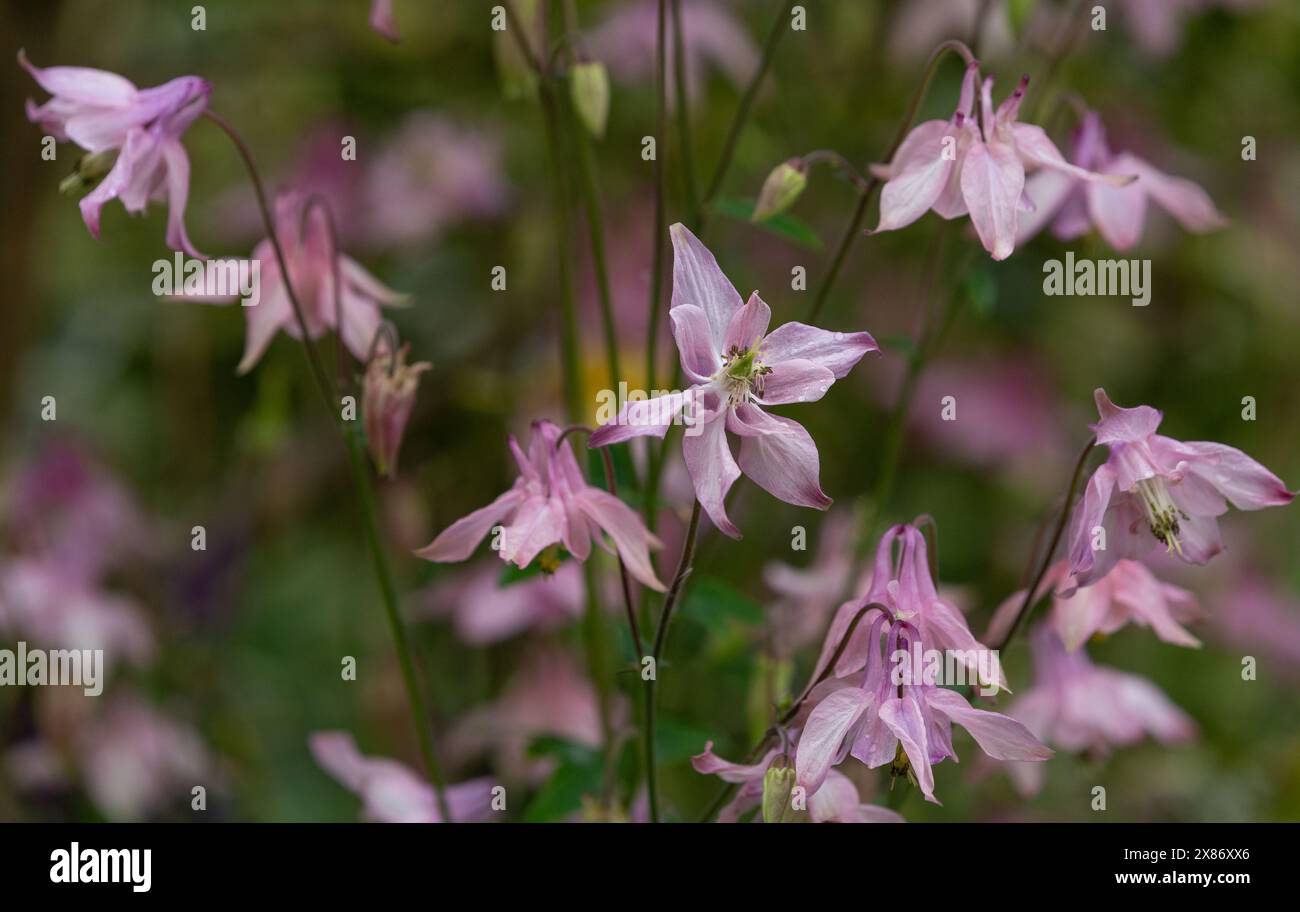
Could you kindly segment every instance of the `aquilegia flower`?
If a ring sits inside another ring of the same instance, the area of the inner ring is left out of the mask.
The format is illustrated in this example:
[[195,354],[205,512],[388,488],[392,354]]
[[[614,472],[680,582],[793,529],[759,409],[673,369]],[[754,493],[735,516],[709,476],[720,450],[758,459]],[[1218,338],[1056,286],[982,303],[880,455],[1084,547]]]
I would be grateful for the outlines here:
[[[1087,753],[1095,758],[1106,756],[1112,747],[1134,744],[1149,734],[1165,745],[1190,740],[1197,730],[1191,719],[1150,682],[1143,678],[1091,664],[1085,650],[1067,651],[1051,626],[1041,622],[1029,633],[1036,682],[1008,709],[1008,714],[1023,723],[1029,731],[1063,751]],[[1015,763],[1007,767],[1021,794],[1032,795],[1040,789],[1043,770],[1035,765]]]
[[1095,399],[1101,420],[1093,426],[1098,444],[1109,448],[1109,458],[1095,471],[1075,512],[1070,533],[1070,568],[1074,584],[1085,586],[1104,577],[1122,558],[1141,559],[1159,544],[1188,563],[1205,564],[1222,549],[1216,518],[1226,512],[1229,501],[1239,509],[1249,510],[1290,503],[1294,495],[1274,474],[1236,448],[1212,442],[1182,442],[1155,433],[1163,414],[1152,407],[1120,408],[1111,402],[1102,388],[1095,390]]
[[432,368],[429,362],[405,363],[409,345],[403,345],[398,351],[395,358],[384,348],[378,351],[367,366],[362,383],[362,415],[367,446],[380,475],[389,476],[395,471],[399,449],[413,407],[420,374]]
[[[1187,647],[1198,647],[1202,644],[1181,623],[1202,617],[1197,600],[1193,593],[1158,579],[1146,565],[1139,561],[1124,559],[1117,562],[1109,573],[1093,584],[1074,590],[1072,595],[1064,596],[1058,591],[1053,596],[1050,618],[1051,625],[1069,652],[1077,650],[1095,634],[1110,635],[1130,623],[1149,628],[1163,641]],[[1023,590],[1008,597],[998,609],[985,639],[1001,639],[1018,613],[1025,594]],[[1060,561],[1049,568],[1040,587],[1039,596],[1065,579],[1069,572],[1068,562]]]
[[[382,320],[380,307],[404,304],[406,296],[387,287],[353,259],[339,252],[338,267],[342,290],[341,298],[335,302],[333,257],[328,228],[318,212],[311,215],[304,226],[303,217],[308,198],[294,191],[279,194],[275,206],[275,230],[284,252],[292,284],[310,337],[316,340],[330,330],[337,330],[346,348],[361,362],[368,358]],[[264,239],[254,248],[252,256],[260,265],[260,299],[255,306],[244,307],[247,324],[245,351],[237,372],[244,374],[256,365],[279,330],[298,340],[302,334],[270,239]],[[202,301],[204,296],[184,295]]]
[[992,76],[984,80],[980,91],[982,132],[974,117],[975,83],[979,76],[977,61],[967,66],[957,110],[949,121],[931,120],[914,127],[902,143],[890,164],[871,168],[874,175],[886,180],[880,198],[880,221],[875,231],[893,230],[907,226],[932,209],[946,220],[969,214],[980,241],[996,261],[1007,258],[1015,247],[1019,212],[1033,209],[1024,194],[1027,169],[1040,168],[1062,171],[1080,180],[1123,185],[1133,177],[1100,175],[1068,163],[1041,127],[1016,121],[1029,78],[1023,76],[1016,90],[994,111],[991,95]]
[[212,86],[199,76],[183,76],[156,87],[141,90],[117,74],[91,68],[62,66],[39,68],[31,64],[20,49],[18,62],[52,98],[42,105],[27,102],[27,117],[59,140],[71,140],[96,158],[84,166],[85,175],[102,173],[107,158],[116,153],[116,161],[96,187],[79,202],[83,220],[93,236],[99,238],[101,206],[118,197],[129,213],[143,213],[149,200],[165,196],[170,204],[165,243],[194,257],[203,256],[192,246],[184,227],[184,214],[189,188],[189,160],[179,138],[207,106]]
[[894,774],[912,777],[927,800],[936,803],[932,765],[956,756],[951,739],[951,726],[955,723],[966,729],[985,753],[996,760],[1043,761],[1053,754],[1019,722],[1007,716],[973,708],[958,692],[935,685],[912,658],[930,647],[915,621],[903,620],[875,606],[862,617],[858,630],[866,629],[866,670],[850,679],[840,678],[837,690],[821,685],[823,695],[806,719],[795,758],[798,782],[811,794],[821,788],[831,768],[851,755],[873,769],[891,763]]
[[[741,472],[777,498],[795,505],[826,509],[833,502],[819,487],[819,455],[813,439],[799,423],[767,413],[761,406],[817,401],[866,354],[879,349],[870,333],[835,333],[793,321],[767,333],[771,310],[755,291],[745,304],[708,249],[680,222],[671,227],[674,257],[671,321],[684,373],[693,385],[685,391],[627,403],[612,422],[601,427],[590,437],[589,446],[599,447],[644,435],[662,437],[678,418],[688,423],[683,439],[683,453],[700,504],[716,526],[730,537],[741,538],[740,531],[726,515],[724,499]],[[739,460],[733,459],[726,430],[741,438]]]
[[527,456],[512,436],[509,444],[521,474],[512,487],[490,504],[456,521],[416,554],[432,562],[464,561],[495,526],[502,525],[495,546],[503,559],[523,569],[547,548],[561,544],[577,560],[587,560],[593,536],[600,542],[600,530],[607,532],[629,573],[644,585],[662,592],[665,588],[655,575],[648,550],[660,544],[633,510],[614,495],[588,484],[568,443],[560,440],[561,429],[547,420],[533,423]]
[[1165,209],[1188,231],[1203,233],[1227,223],[1206,192],[1192,181],[1167,175],[1131,153],[1113,154],[1108,147],[1100,116],[1091,110],[1085,114],[1072,142],[1070,159],[1081,168],[1112,175],[1138,175],[1137,181],[1122,187],[1102,181],[1081,179],[1073,173],[1044,169],[1029,178],[1024,189],[1036,211],[1020,218],[1016,243],[1024,243],[1051,221],[1055,237],[1067,241],[1083,236],[1094,226],[1112,248],[1122,252],[1131,249],[1141,237],[1149,199]]
[[[406,765],[390,759],[362,755],[350,733],[338,731],[320,731],[310,735],[309,746],[319,765],[362,799],[364,819],[373,822],[396,823],[442,823],[434,789]],[[445,797],[454,822],[485,822],[492,814],[492,782],[485,777],[446,786]]]

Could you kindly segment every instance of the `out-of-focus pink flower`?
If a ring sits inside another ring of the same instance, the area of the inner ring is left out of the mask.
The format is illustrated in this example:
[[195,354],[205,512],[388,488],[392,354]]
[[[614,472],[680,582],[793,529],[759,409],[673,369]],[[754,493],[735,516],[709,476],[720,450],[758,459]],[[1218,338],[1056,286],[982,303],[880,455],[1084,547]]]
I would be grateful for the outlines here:
[[480,564],[461,575],[435,585],[416,596],[417,610],[421,615],[450,617],[458,635],[465,643],[477,646],[489,645],[527,631],[542,630],[574,620],[581,615],[584,604],[582,574],[576,562],[566,561],[553,573],[536,575],[507,585],[501,585],[502,564],[494,561]]
[[[310,735],[309,746],[318,764],[343,785],[362,799],[364,819],[373,822],[400,823],[439,823],[441,819],[434,789],[423,779],[402,763],[382,757],[369,757],[361,754],[352,736],[343,731],[322,731]],[[485,777],[447,786],[444,793],[454,822],[484,822],[491,817],[492,782]]]
[[35,558],[21,558],[0,563],[0,632],[29,638],[43,648],[104,650],[106,668],[123,659],[138,666],[144,664],[153,654],[154,640],[140,605],[130,598],[104,591],[74,576],[66,575],[58,561]]
[[[1122,558],[1142,559],[1159,544],[1188,563],[1205,564],[1222,549],[1216,518],[1227,511],[1228,500],[1239,509],[1250,510],[1291,503],[1293,495],[1275,475],[1236,448],[1212,442],[1181,442],[1155,433],[1163,414],[1150,406],[1123,408],[1114,405],[1100,387],[1094,394],[1101,421],[1092,427],[1098,444],[1109,448],[1108,458],[1093,475],[1074,514],[1070,534],[1070,569],[1075,585],[1086,586],[1104,577]],[[1062,587],[1067,595],[1073,586]]]
[[914,128],[901,144],[890,164],[871,168],[875,175],[887,181],[881,191],[879,232],[906,227],[931,209],[947,220],[968,214],[984,248],[997,260],[1005,259],[1015,248],[1019,212],[1034,208],[1025,195],[1026,169],[1054,169],[1084,181],[1099,181],[1117,185],[1127,183],[1132,176],[1099,175],[1068,163],[1040,126],[1016,122],[1029,79],[1023,76],[1016,90],[994,111],[991,94],[992,76],[984,80],[980,91],[982,132],[974,116],[975,85],[979,75],[978,62],[971,62],[964,77],[957,111],[949,121],[927,121]]
[[[1092,665],[1085,650],[1068,651],[1050,624],[1040,623],[1029,634],[1036,682],[1007,711],[1038,737],[1061,750],[1105,757],[1112,747],[1131,745],[1149,735],[1166,744],[1190,740],[1197,732],[1193,721],[1147,679]],[[1041,788],[1043,770],[1035,765],[1016,763],[1007,767],[1022,794],[1033,795]]]
[[[283,250],[292,282],[310,338],[317,339],[330,330],[337,330],[346,348],[359,360],[367,360],[381,322],[381,307],[402,304],[407,297],[388,288],[352,258],[338,252],[338,268],[343,293],[335,305],[333,259],[328,227],[317,211],[302,223],[308,199],[298,192],[285,192],[277,198],[275,208],[275,230]],[[260,265],[260,299],[256,305],[241,308],[247,315],[246,350],[237,370],[242,374],[255,367],[278,330],[300,340],[302,333],[283,279],[270,238],[258,242],[252,256]],[[213,300],[204,296],[184,295],[191,300]]]
[[1028,178],[1024,191],[1036,209],[1019,220],[1016,243],[1023,244],[1051,221],[1055,237],[1069,241],[1084,235],[1093,227],[1117,251],[1127,251],[1136,245],[1142,234],[1149,199],[1171,214],[1186,230],[1202,233],[1227,224],[1206,192],[1192,181],[1163,174],[1141,158],[1129,153],[1113,154],[1108,147],[1100,115],[1089,110],[1074,135],[1070,158],[1077,166],[1103,174],[1139,176],[1136,181],[1124,186],[1093,180],[1085,182],[1072,173],[1045,169]]
[[[1193,593],[1158,579],[1143,562],[1124,559],[1117,562],[1108,574],[1092,585],[1074,590],[1068,597],[1054,593],[1051,611],[1051,625],[1068,650],[1075,651],[1096,634],[1111,635],[1129,623],[1152,629],[1162,641],[1188,647],[1200,647],[1200,641],[1182,626],[1183,622],[1200,619],[1203,615]],[[1023,603],[1024,590],[1010,595],[997,610],[984,638],[998,641],[1005,635]],[[1044,576],[1039,595],[1065,580],[1069,572],[1069,563],[1062,561],[1053,565]]]
[[[694,105],[702,92],[705,65],[719,68],[735,86],[746,84],[758,65],[758,49],[726,7],[708,0],[681,0],[681,27],[686,56],[683,62],[685,90],[689,105]],[[593,56],[603,62],[618,81],[630,84],[644,84],[653,74],[655,65],[658,6],[657,0],[635,0],[619,7],[591,33],[588,46]],[[671,41],[672,25],[670,20],[667,25],[670,37],[666,50],[666,72],[674,73],[675,42]],[[672,92],[667,98],[670,107],[676,103]]]
[[1250,576],[1237,579],[1225,594],[1213,615],[1212,623],[1217,637],[1238,647],[1270,656],[1282,664],[1284,675],[1292,679],[1300,676],[1300,601],[1290,592],[1257,576]]
[[854,516],[848,510],[829,514],[822,527],[813,562],[808,568],[797,568],[782,561],[770,561],[764,566],[763,577],[766,584],[778,597],[769,610],[774,652],[781,657],[789,657],[814,640],[822,631],[834,605],[849,591],[853,564]]
[[629,573],[646,586],[663,591],[650,560],[649,549],[660,545],[634,511],[614,495],[588,484],[568,443],[560,440],[561,429],[547,420],[534,422],[527,456],[512,436],[509,443],[521,475],[512,487],[492,503],[454,522],[417,555],[434,562],[455,562],[465,560],[495,525],[503,524],[497,549],[504,560],[526,568],[546,547],[562,544],[573,557],[584,562],[590,554],[592,537],[603,544],[599,531],[607,532]]
[[[820,788],[831,768],[851,755],[873,769],[890,763],[898,776],[909,772],[927,800],[936,803],[932,765],[956,756],[950,736],[953,723],[965,728],[984,752],[993,759],[1037,762],[1048,759],[1052,753],[1018,721],[997,713],[975,709],[961,695],[926,679],[917,659],[925,650],[939,648],[924,637],[915,619],[902,621],[893,611],[872,607],[864,613],[854,636],[865,629],[865,648],[856,649],[866,663],[860,677],[822,682],[811,696],[820,696],[806,719],[795,760],[798,780],[810,793]],[[899,669],[900,655],[909,668]],[[891,588],[902,589],[896,580]]]
[[[552,771],[553,763],[528,756],[528,746],[538,737],[549,736],[594,749],[600,747],[602,735],[598,697],[592,685],[569,655],[553,648],[540,647],[529,650],[498,700],[466,714],[447,739],[456,751],[472,755],[490,752],[494,759],[493,769],[506,778],[539,781]],[[621,703],[616,710],[622,715]]]
[[393,0],[372,0],[369,18],[369,24],[374,31],[391,42],[398,43],[401,39],[394,20],[393,11]]
[[188,808],[192,789],[196,784],[211,788],[215,772],[212,760],[197,733],[191,728],[164,715],[135,696],[119,696],[109,707],[86,722],[78,738],[78,762],[90,797],[107,818],[120,821],[137,821],[146,819],[169,808]]
[[894,59],[904,61],[924,60],[940,42],[950,39],[966,40],[974,34],[978,25],[977,43],[985,59],[997,59],[1014,47],[1015,39],[1005,3],[996,0],[990,4],[987,0],[911,0],[895,8],[890,26],[886,52]]
[[[713,753],[713,741],[708,741],[702,753],[691,758],[694,769],[703,775],[715,775],[722,781],[740,786],[732,799],[719,813],[717,820],[722,823],[734,823],[751,810],[763,803],[764,781],[769,771],[776,766],[787,766],[788,762],[776,748],[770,751],[756,764],[740,764],[727,761]],[[852,780],[835,770],[830,770],[819,787],[803,796],[804,809],[813,823],[901,823],[905,821],[896,811],[862,802]]]
[[150,199],[167,198],[169,207],[166,242],[171,248],[202,257],[189,241],[183,221],[189,186],[189,160],[179,138],[207,106],[212,86],[204,79],[193,76],[180,77],[157,87],[141,90],[117,74],[91,68],[62,66],[39,68],[31,64],[20,49],[17,61],[52,98],[42,105],[27,102],[27,117],[59,140],[74,142],[92,154],[117,153],[115,164],[99,184],[79,202],[83,219],[92,236],[100,237],[100,208],[111,199],[119,198],[129,213],[142,213]]
[[[771,310],[755,291],[745,304],[706,247],[680,222],[670,228],[674,249],[673,288],[670,315],[684,373],[692,385],[687,391],[626,403],[614,420],[598,429],[588,441],[595,448],[645,435],[663,437],[674,420],[688,420],[682,447],[698,500],[715,525],[728,536],[740,538],[740,531],[725,514],[725,496],[742,471],[761,487],[785,502],[824,510],[833,502],[820,488],[818,451],[809,433],[795,421],[769,414],[760,407],[818,400],[866,354],[879,348],[869,333],[835,333],[792,321],[768,333]],[[733,458],[726,431],[742,438],[739,463]]]
[[367,445],[380,475],[390,476],[395,472],[400,445],[413,407],[420,374],[432,368],[429,362],[419,362],[409,365],[404,361],[410,346],[401,346],[395,358],[386,349],[378,351],[367,366],[363,381],[362,400],[362,416]]

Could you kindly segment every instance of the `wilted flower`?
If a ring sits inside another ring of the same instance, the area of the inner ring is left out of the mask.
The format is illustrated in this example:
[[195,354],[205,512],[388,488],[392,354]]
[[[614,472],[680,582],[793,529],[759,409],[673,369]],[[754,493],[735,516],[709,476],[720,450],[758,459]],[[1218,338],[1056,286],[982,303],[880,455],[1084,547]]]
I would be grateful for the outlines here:
[[1070,535],[1070,569],[1075,584],[1082,587],[1102,578],[1122,558],[1141,559],[1159,545],[1188,563],[1205,564],[1222,549],[1216,517],[1227,511],[1227,502],[1246,510],[1290,503],[1294,495],[1268,469],[1235,448],[1213,442],[1181,442],[1155,433],[1163,414],[1150,406],[1123,408],[1114,405],[1099,387],[1094,394],[1101,421],[1092,427],[1098,444],[1109,448],[1109,458],[1094,473],[1074,514]]
[[[717,528],[736,539],[741,533],[725,514],[725,496],[742,471],[776,498],[797,505],[825,509],[833,502],[820,488],[818,451],[809,433],[795,421],[769,414],[760,407],[818,400],[868,352],[879,350],[871,334],[830,332],[800,323],[790,322],[767,334],[771,311],[755,291],[746,304],[718,266],[711,252],[681,223],[671,226],[674,254],[671,320],[685,375],[693,385],[687,391],[626,403],[614,420],[598,429],[590,438],[590,446],[599,447],[644,435],[662,437],[684,411],[690,424],[683,437],[683,451],[699,502]],[[732,455],[726,430],[742,438],[738,465]]]
[[1027,169],[1042,168],[1061,171],[1083,181],[1101,181],[1122,186],[1133,177],[1098,175],[1068,163],[1041,127],[1016,121],[1029,78],[1023,76],[1016,90],[994,111],[991,94],[992,76],[984,80],[980,91],[982,132],[974,117],[975,84],[979,76],[978,62],[971,62],[967,67],[956,112],[949,121],[927,121],[914,128],[899,147],[891,164],[871,168],[875,175],[887,181],[881,191],[879,232],[907,226],[932,209],[946,220],[968,214],[982,244],[995,260],[1003,260],[1014,250],[1019,212],[1033,209],[1024,194]]
[[[1134,744],[1149,735],[1166,744],[1190,740],[1197,732],[1193,721],[1146,679],[1093,665],[1083,649],[1068,652],[1051,626],[1042,622],[1029,634],[1036,682],[1007,711],[1043,741],[1067,752],[1086,752],[1095,757],[1105,756],[1112,747]],[[1033,795],[1041,786],[1043,771],[1037,765],[1015,763],[1007,767],[1022,794]]]
[[[308,744],[317,762],[338,781],[362,799],[364,816],[367,821],[394,823],[442,823],[434,788],[402,763],[382,757],[369,757],[361,754],[352,736],[342,731],[324,731],[311,734]],[[444,792],[454,822],[482,822],[491,818],[493,782],[485,777],[447,786]]]
[[432,368],[429,362],[418,362],[409,366],[405,361],[410,345],[404,345],[398,351],[395,359],[386,349],[378,351],[367,366],[363,381],[362,400],[362,415],[367,445],[380,475],[389,476],[395,471],[402,438],[413,407],[420,374]]
[[80,208],[85,224],[93,236],[100,237],[100,210],[107,201],[119,197],[128,213],[143,213],[149,200],[166,196],[169,207],[166,244],[197,258],[202,256],[192,245],[185,230],[184,215],[189,187],[189,160],[179,138],[207,106],[212,86],[204,79],[193,76],[180,77],[157,87],[141,90],[116,73],[81,67],[34,67],[20,49],[17,60],[52,97],[43,106],[27,102],[27,117],[59,140],[70,140],[97,157],[116,152],[116,162],[94,189],[81,200]]
[[967,730],[986,754],[998,760],[1043,761],[1053,754],[1020,723],[1004,715],[973,708],[962,695],[925,680],[919,673],[907,674],[897,683],[897,658],[932,646],[914,621],[903,620],[886,610],[872,607],[862,616],[858,630],[866,630],[866,665],[857,684],[840,678],[837,689],[822,686],[822,695],[805,721],[795,760],[799,783],[811,793],[821,788],[831,768],[851,755],[873,769],[892,763],[894,774],[912,777],[928,801],[936,803],[932,765],[950,757],[957,760],[950,734],[954,722]]
[[1100,181],[1080,179],[1077,175],[1057,170],[1043,170],[1028,178],[1024,191],[1036,210],[1020,219],[1016,243],[1024,243],[1051,221],[1054,235],[1066,241],[1085,235],[1092,226],[1118,251],[1129,251],[1141,237],[1149,199],[1168,211],[1187,230],[1200,233],[1227,224],[1204,190],[1191,181],[1164,174],[1131,153],[1113,154],[1107,145],[1100,115],[1087,111],[1074,137],[1069,158],[1079,167],[1104,174],[1139,176],[1132,184],[1120,186]]
[[549,546],[562,544],[573,557],[585,561],[589,555],[593,536],[600,542],[600,530],[607,532],[629,573],[645,585],[663,592],[665,588],[656,576],[648,552],[659,543],[633,510],[615,496],[587,483],[569,445],[560,441],[560,428],[546,420],[534,422],[527,456],[512,436],[509,446],[521,473],[515,484],[492,503],[456,521],[417,555],[437,563],[466,560],[481,540],[500,523],[500,539],[493,544],[504,560],[525,568]]
[[[728,761],[713,753],[713,741],[708,741],[702,753],[691,758],[694,769],[701,774],[718,776],[722,781],[740,786],[732,800],[718,813],[718,822],[732,823],[756,807],[763,806],[763,820],[770,822],[792,822],[805,819],[815,823],[903,823],[901,815],[887,808],[861,802],[857,788],[847,776],[832,769],[817,790],[805,790],[791,774],[788,762],[779,749],[772,749],[756,764],[739,764]],[[777,794],[772,779],[776,779],[785,789],[784,794]],[[797,739],[798,732],[789,732],[789,736]],[[796,796],[802,808],[796,807]]]

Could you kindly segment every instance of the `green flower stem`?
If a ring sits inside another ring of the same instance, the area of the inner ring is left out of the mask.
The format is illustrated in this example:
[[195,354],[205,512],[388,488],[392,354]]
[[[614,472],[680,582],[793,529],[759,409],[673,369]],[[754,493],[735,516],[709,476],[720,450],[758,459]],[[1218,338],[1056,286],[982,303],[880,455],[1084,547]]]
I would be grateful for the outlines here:
[[[350,427],[344,427],[334,391],[314,340],[308,331],[303,311],[295,290],[260,176],[248,147],[231,125],[210,110],[203,115],[225,132],[235,146],[249,173],[266,231],[273,248],[312,372],[326,410],[342,433],[347,451],[350,476],[362,518],[364,531],[407,693],[426,774],[433,788],[440,815],[444,823],[453,821],[445,793],[445,784],[436,758],[430,723],[416,675],[411,647],[398,607],[396,589],[379,534],[375,500],[366,466],[364,452],[355,423]],[[336,280],[334,293],[340,291]]]

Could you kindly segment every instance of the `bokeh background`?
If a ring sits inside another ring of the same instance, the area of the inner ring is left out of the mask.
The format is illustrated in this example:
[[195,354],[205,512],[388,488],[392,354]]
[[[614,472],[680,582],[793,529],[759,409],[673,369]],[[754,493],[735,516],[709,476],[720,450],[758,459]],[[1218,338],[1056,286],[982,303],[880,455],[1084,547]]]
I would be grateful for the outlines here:
[[[777,324],[804,317],[857,201],[852,184],[820,168],[787,219],[758,227],[743,218],[775,164],[814,149],[835,149],[861,169],[887,149],[934,45],[946,37],[974,41],[999,99],[1028,72],[1027,113],[1067,146],[1072,92],[1105,117],[1113,144],[1204,186],[1231,224],[1196,236],[1154,210],[1135,256],[1152,259],[1154,298],[1142,309],[1123,298],[1043,296],[1042,262],[1061,256],[1111,256],[1095,234],[1066,246],[1044,234],[996,264],[979,249],[964,220],[947,226],[931,214],[903,232],[857,238],[818,322],[835,330],[869,329],[883,345],[820,403],[791,410],[818,441],[829,514],[788,507],[742,480],[730,512],[746,536],[736,543],[707,528],[661,676],[659,760],[669,817],[693,820],[719,789],[688,762],[706,743],[737,760],[770,722],[773,702],[801,687],[818,644],[775,656],[772,561],[808,567],[837,521],[842,533],[873,506],[889,523],[929,512],[940,528],[942,579],[979,630],[1020,579],[1039,525],[1059,501],[1093,415],[1092,389],[1165,411],[1164,433],[1244,448],[1293,486],[1300,484],[1300,309],[1300,6],[1290,2],[1109,2],[1107,31],[1091,32],[1076,3],[811,1],[805,28],[781,39],[703,234],[740,292],[761,289]],[[0,819],[353,820],[360,804],[312,760],[312,731],[348,730],[365,752],[419,765],[405,701],[335,434],[316,402],[300,346],[282,334],[253,373],[237,377],[245,324],[236,308],[161,301],[150,290],[166,219],[161,206],[136,219],[110,203],[97,242],[58,187],[80,154],[68,144],[47,162],[22,103],[45,96],[15,63],[0,83],[0,456],[4,480],[0,571],[8,587],[45,585],[55,623],[0,607],[0,646],[93,628],[129,644],[97,699],[66,689],[0,688]],[[505,441],[540,417],[562,422],[555,200],[537,100],[503,93],[487,3],[395,0],[399,45],[369,29],[367,2],[207,2],[205,30],[192,29],[191,2],[4,2],[0,32],[39,65],[75,64],[117,71],[143,87],[193,73],[213,83],[211,107],[243,133],[271,185],[318,189],[332,199],[345,249],[413,302],[392,317],[417,358],[428,362],[395,479],[380,485],[384,524],[450,779],[485,777],[508,786],[510,820],[639,815],[631,674],[612,683],[622,740],[610,763],[602,755],[572,573],[522,594],[486,546],[465,565],[428,565],[409,551],[506,488],[516,474]],[[1300,520],[1287,508],[1231,516],[1222,553],[1209,568],[1158,567],[1202,600],[1201,650],[1178,649],[1132,627],[1089,647],[1094,661],[1149,678],[1196,721],[1198,738],[1184,745],[1136,744],[1105,758],[1055,757],[1041,795],[1027,801],[960,736],[961,763],[936,768],[941,809],[909,795],[900,809],[911,820],[1300,820]],[[654,223],[654,166],[641,158],[641,138],[655,131],[654,0],[577,2],[583,51],[612,72],[608,132],[593,146],[626,381],[641,386]],[[683,0],[692,167],[700,184],[712,173],[780,2]],[[244,256],[263,234],[239,160],[218,130],[200,121],[183,138],[192,160],[189,235],[207,253]],[[921,308],[957,295],[956,317],[917,385],[888,502],[873,504],[888,426]],[[586,403],[608,385],[589,245],[575,196],[577,279]],[[690,493],[675,446],[665,475],[660,576],[671,575]],[[667,223],[688,218],[680,145],[673,131],[661,144]],[[920,118],[949,117],[961,66],[940,67]],[[506,609],[545,619],[521,631],[483,632],[474,620],[509,599]],[[602,633],[618,666],[633,657],[612,597]],[[101,568],[92,592],[61,592],[66,566],[94,559]],[[1032,679],[1023,639],[1003,657],[1017,691]],[[939,421],[942,396],[958,396],[959,421]],[[1092,786],[1107,787],[1109,811],[1089,810]],[[191,810],[191,785],[207,787],[208,811]],[[357,161],[340,160],[340,137],[356,137]],[[808,551],[792,551],[792,527],[807,528]],[[340,678],[342,656],[357,658],[357,681]],[[1258,680],[1241,680],[1245,655],[1258,658]],[[205,526],[206,551],[191,550],[193,526]],[[507,290],[489,287],[495,266],[507,268]],[[790,287],[794,268],[807,269],[807,291]],[[661,378],[676,351],[663,334]],[[864,798],[883,780],[860,770]],[[1257,401],[1256,420],[1241,419],[1244,396]],[[827,550],[850,562],[848,535]],[[57,420],[42,420],[45,396],[57,401]],[[1256,138],[1257,158],[1242,160],[1245,136]]]

